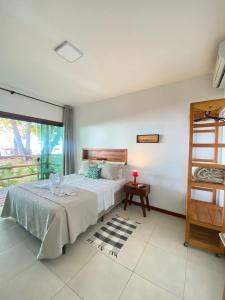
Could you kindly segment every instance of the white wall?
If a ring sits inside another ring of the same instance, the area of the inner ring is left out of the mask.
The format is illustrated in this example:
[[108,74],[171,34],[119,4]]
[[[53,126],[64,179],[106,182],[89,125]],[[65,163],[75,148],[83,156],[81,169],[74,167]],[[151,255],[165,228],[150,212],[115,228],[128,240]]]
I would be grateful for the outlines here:
[[60,107],[56,107],[48,104],[43,103],[21,96],[14,94],[12,95],[7,92],[0,90],[0,111],[8,112],[13,113],[20,114],[33,117],[45,119],[55,121],[62,121],[62,110]]
[[[152,188],[151,195],[151,204],[158,207],[180,213],[185,213],[185,201],[187,170],[188,146],[188,134],[189,102],[218,98],[223,98],[223,90],[212,88],[212,80],[210,75],[206,75],[177,83],[158,87],[126,95],[103,101],[82,106],[76,108],[75,126],[77,142],[77,164],[79,167],[81,156],[81,149],[86,147],[107,148],[128,148],[128,164],[126,172],[127,179],[131,179],[131,169],[137,168],[140,174],[139,181],[151,184]],[[136,134],[149,134],[152,133],[160,133],[161,139],[160,144],[136,144]]]

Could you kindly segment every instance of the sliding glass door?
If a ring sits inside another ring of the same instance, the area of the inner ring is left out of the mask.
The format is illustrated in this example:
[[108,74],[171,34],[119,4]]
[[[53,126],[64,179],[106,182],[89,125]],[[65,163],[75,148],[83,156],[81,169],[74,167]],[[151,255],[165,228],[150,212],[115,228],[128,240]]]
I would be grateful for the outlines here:
[[58,125],[41,123],[10,118],[2,117],[0,115],[0,190],[0,198],[4,188],[18,183],[34,181],[36,180],[49,178],[50,173],[63,172],[63,127]]
[[63,173],[63,156],[62,158],[63,152],[63,128],[58,126],[46,125],[41,124],[40,127],[40,155],[38,158],[39,167],[39,171],[38,173],[39,179],[47,179],[51,173]]

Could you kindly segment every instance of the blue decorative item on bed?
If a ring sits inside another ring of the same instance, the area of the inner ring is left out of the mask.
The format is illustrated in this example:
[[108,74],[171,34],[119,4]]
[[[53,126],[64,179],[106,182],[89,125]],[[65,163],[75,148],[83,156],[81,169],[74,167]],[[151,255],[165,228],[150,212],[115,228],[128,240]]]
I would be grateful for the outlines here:
[[95,166],[89,166],[87,172],[87,174],[85,176],[89,178],[96,179],[102,178],[101,177],[101,168],[98,167],[98,165],[93,165]]

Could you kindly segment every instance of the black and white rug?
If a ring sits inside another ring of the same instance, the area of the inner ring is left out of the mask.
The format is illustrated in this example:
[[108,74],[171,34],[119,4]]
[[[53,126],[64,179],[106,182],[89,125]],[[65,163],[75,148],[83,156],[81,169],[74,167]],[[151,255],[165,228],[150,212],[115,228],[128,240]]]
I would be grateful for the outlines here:
[[116,257],[130,236],[140,223],[129,220],[119,216],[114,216],[111,220],[106,222],[98,231],[94,233],[94,235],[87,240],[91,245],[100,249],[101,251],[105,251],[112,255]]

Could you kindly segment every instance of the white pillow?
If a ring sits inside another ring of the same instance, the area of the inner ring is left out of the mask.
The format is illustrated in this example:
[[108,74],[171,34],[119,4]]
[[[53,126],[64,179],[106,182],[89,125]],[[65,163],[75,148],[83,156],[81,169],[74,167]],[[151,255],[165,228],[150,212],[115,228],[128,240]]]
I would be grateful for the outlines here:
[[86,175],[90,164],[88,160],[83,160],[85,161],[82,161],[78,174],[81,175]]
[[107,162],[108,164],[115,165],[119,166],[118,173],[118,179],[123,179],[124,177],[124,175],[125,163],[121,162]]
[[119,164],[111,164],[107,162],[106,162],[101,165],[102,172],[101,170],[101,177],[103,178],[112,180],[122,178],[122,166]]

